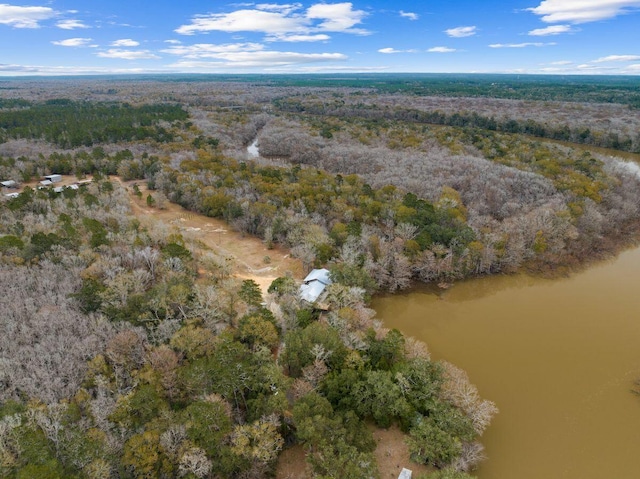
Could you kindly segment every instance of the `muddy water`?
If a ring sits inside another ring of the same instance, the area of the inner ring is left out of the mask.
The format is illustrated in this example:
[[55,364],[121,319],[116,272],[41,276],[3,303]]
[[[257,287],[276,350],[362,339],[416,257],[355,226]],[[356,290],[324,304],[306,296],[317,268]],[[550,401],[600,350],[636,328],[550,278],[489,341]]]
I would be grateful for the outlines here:
[[376,299],[373,306],[388,327],[393,327],[427,342],[434,359],[444,358],[465,369],[483,396],[496,402],[501,411],[483,437],[489,458],[476,473],[480,479],[531,479],[552,478],[575,479],[628,479],[640,477],[640,397],[629,392],[634,380],[640,377],[640,248],[622,254],[615,260],[597,265],[568,279],[548,280],[523,276],[493,277],[461,283],[444,292],[425,289]]

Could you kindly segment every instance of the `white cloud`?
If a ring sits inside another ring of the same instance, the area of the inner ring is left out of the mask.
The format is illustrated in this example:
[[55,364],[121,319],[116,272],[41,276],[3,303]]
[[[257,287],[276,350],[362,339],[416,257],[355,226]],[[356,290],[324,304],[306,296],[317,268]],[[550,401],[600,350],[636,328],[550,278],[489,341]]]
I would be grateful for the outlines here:
[[346,32],[362,34],[369,34],[365,31],[351,28],[355,25],[359,24],[367,14],[361,10],[353,10],[353,3],[344,2],[346,3],[326,4],[322,3],[313,5],[307,9],[306,18],[324,20],[316,28],[323,31],[338,32]]
[[553,23],[568,22],[577,24],[597,21],[614,17],[631,11],[640,8],[640,0],[544,0],[536,7],[526,9],[541,17],[542,21],[549,23]]
[[278,34],[274,35],[270,35],[265,38],[265,41],[274,42],[309,42],[326,41],[332,38],[328,35],[324,34]]
[[452,28],[445,30],[446,34],[451,37],[458,38],[473,36],[477,33],[477,26],[459,26],[461,27]]
[[388,67],[384,66],[365,67],[353,66],[327,66],[323,65],[321,66],[307,66],[296,69],[299,72],[314,73],[347,72],[378,72],[388,70]]
[[609,55],[609,56],[598,58],[591,63],[617,62],[624,62],[635,61],[640,60],[640,55]]
[[70,38],[65,40],[57,41],[50,42],[55,45],[69,47],[84,47],[88,46],[93,40],[90,38]]
[[568,61],[564,60],[562,61],[557,61],[551,62],[551,65],[557,65],[561,66],[566,65],[570,65],[574,63],[572,61]]
[[516,48],[537,47],[552,46],[557,44],[554,42],[545,43],[537,42],[524,42],[526,43],[510,44],[490,44],[489,47],[492,48]]
[[173,67],[191,69],[203,69],[220,67],[229,68],[259,68],[286,66],[309,63],[339,61],[343,61],[347,59],[346,55],[338,53],[315,53],[311,54],[295,52],[265,51],[246,51],[242,52],[223,52],[214,56],[221,61],[215,62],[189,61],[180,61],[171,65]]
[[399,13],[401,17],[407,18],[414,21],[419,19],[419,15],[415,13],[409,12],[405,12],[401,10],[400,11]]
[[397,50],[393,48],[389,47],[385,48],[383,48],[378,50],[379,53],[387,54],[404,53],[414,53],[418,51],[414,49],[406,50]]
[[632,72],[636,72],[640,73],[640,64],[633,64],[626,67],[625,66],[625,71]]
[[48,7],[30,6],[18,6],[6,4],[0,4],[0,24],[8,25],[17,28],[40,28],[39,22],[50,19],[58,15],[54,10]]
[[30,65],[0,64],[0,75],[4,74],[9,75],[46,75],[50,76],[55,75],[84,75],[107,74],[128,74],[151,73],[165,73],[170,70],[162,69],[126,68],[116,67],[77,66],[52,66]]
[[112,26],[120,27],[133,28],[146,28],[140,25],[136,26],[131,24],[125,23],[120,23],[112,21],[106,21],[105,24]]
[[67,30],[80,29],[85,29],[90,27],[86,25],[79,20],[73,19],[69,19],[65,20],[62,20],[56,23],[56,26],[61,29]]
[[179,61],[166,66],[181,71],[189,70],[200,71],[206,71],[217,70],[223,68],[229,68],[235,66],[221,61],[219,62],[195,61]]
[[151,59],[156,59],[161,58],[147,50],[125,50],[119,49],[113,48],[115,49],[109,49],[106,51],[97,53],[97,56],[104,58],[112,58],[128,60]]
[[140,43],[134,40],[130,39],[121,39],[119,40],[113,41],[110,45],[114,47],[135,47],[140,45]]
[[332,4],[322,3],[310,6],[306,11],[302,11],[302,4],[279,5],[271,4],[258,4],[252,9],[242,9],[226,13],[219,14],[197,15],[193,17],[190,24],[182,25],[174,31],[180,34],[189,35],[214,31],[221,31],[229,33],[240,32],[258,32],[270,35],[269,39],[273,41],[279,37],[284,38],[291,38],[298,35],[306,41],[318,41],[318,37],[308,35],[320,32],[339,32],[365,35],[370,32],[353,27],[360,24],[367,13],[361,10],[354,10],[352,3],[345,2]]
[[564,33],[569,33],[574,31],[570,25],[553,25],[543,28],[535,29],[528,32],[528,35],[533,36],[543,36],[556,35]]
[[545,73],[562,73],[567,71],[566,69],[558,67],[542,67],[544,68],[540,68],[539,71]]
[[606,67],[598,65],[588,64],[581,64],[576,67],[578,70],[583,71],[588,71],[597,73],[600,72],[610,72],[618,69],[614,67]]
[[[260,10],[275,11],[283,13],[287,15],[303,7],[299,2],[294,4],[258,4],[254,6]],[[250,6],[254,4],[248,3],[239,5],[246,6]]]
[[237,43],[235,44],[197,44],[171,47],[160,51],[164,53],[181,56],[190,59],[213,58],[220,58],[221,54],[240,52],[252,52],[264,50],[264,45],[257,43]]
[[191,24],[183,25],[176,29],[176,33],[187,35],[198,33],[213,31],[234,32],[256,32],[273,33],[302,32],[306,30],[304,23],[304,19],[300,17],[288,17],[282,13],[256,10],[240,10],[229,13],[205,15],[199,15],[193,18]]
[[[176,45],[160,51],[160,52],[183,57],[171,67],[186,68],[190,70],[211,68],[215,65],[225,68],[237,67],[242,68],[252,68],[256,67],[271,68],[310,63],[337,61],[342,61],[347,59],[346,55],[339,53],[307,53],[266,50],[264,45],[257,43],[235,43],[231,44],[210,44]],[[201,61],[205,59],[218,61]]]
[[31,73],[38,72],[38,69],[35,67],[19,65],[11,64],[0,64],[0,72],[7,72],[12,74],[17,73]]
[[440,46],[436,46],[438,47],[433,47],[427,50],[427,52],[436,53],[449,53],[457,51],[456,49],[448,47]]
[[173,39],[163,41],[166,43],[171,44],[177,45],[182,43],[178,40]]

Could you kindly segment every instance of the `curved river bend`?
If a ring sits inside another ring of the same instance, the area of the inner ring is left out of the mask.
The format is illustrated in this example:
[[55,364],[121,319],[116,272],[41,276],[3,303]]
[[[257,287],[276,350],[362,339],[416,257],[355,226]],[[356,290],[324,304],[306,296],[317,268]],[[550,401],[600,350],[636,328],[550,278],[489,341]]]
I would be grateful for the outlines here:
[[640,397],[630,392],[635,380],[640,377],[640,252],[639,248],[621,254],[614,260],[594,266],[567,279],[546,280],[522,275],[491,277],[463,282],[445,291],[423,288],[407,294],[381,297],[374,300],[373,307],[388,328],[396,328],[427,343],[434,359],[444,358],[467,371],[483,397],[496,401],[500,411],[482,439],[489,457],[475,473],[480,479],[603,479],[630,479],[640,477]]

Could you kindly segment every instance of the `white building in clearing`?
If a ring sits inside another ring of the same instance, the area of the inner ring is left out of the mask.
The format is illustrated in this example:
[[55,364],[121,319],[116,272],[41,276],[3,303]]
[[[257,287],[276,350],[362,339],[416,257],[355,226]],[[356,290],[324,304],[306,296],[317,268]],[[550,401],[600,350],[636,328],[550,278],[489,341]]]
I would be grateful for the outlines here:
[[18,186],[17,182],[13,180],[6,180],[8,181],[4,181],[0,182],[0,185],[5,188],[9,188],[14,189],[12,188],[17,188]]
[[50,175],[45,175],[45,180],[49,180],[52,183],[61,182],[62,180],[62,175],[58,174],[52,174]]
[[303,281],[299,291],[300,298],[310,303],[315,303],[325,290],[326,286],[332,283],[330,276],[330,272],[326,269],[315,269],[311,271]]

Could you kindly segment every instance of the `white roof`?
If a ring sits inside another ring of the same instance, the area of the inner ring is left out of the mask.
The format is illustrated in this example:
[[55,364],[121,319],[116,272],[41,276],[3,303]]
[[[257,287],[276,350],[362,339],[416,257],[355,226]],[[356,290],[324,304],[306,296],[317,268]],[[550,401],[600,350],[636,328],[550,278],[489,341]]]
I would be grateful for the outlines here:
[[327,285],[331,284],[330,273],[327,269],[313,269],[303,281],[303,283],[300,287],[299,292],[301,299],[311,303],[315,302],[324,291]]
[[53,183],[49,180],[42,180],[44,181],[40,181],[40,184],[44,186],[48,186],[52,184]]
[[303,281],[305,283],[316,280],[321,282],[326,285],[333,283],[330,278],[330,274],[329,270],[322,268],[324,269],[315,269],[311,271]]
[[399,476],[398,475],[398,479],[411,479],[412,477],[412,471],[408,469],[404,468],[403,468]]

